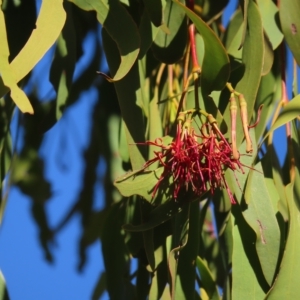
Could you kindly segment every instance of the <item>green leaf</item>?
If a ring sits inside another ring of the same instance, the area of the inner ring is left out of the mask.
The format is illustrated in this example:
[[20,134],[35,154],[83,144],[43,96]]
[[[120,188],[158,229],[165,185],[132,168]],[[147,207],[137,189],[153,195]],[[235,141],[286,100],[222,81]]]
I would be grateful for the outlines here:
[[279,46],[283,39],[283,35],[279,27],[279,25],[277,21],[278,9],[275,3],[271,0],[258,0],[255,2],[257,2],[262,19],[263,26],[267,36],[272,46],[273,51],[274,50]]
[[113,68],[109,64],[111,73],[114,75],[113,78],[101,73],[108,80],[112,82],[122,79],[130,70],[138,57],[140,45],[140,39],[137,27],[133,20],[124,7],[119,1],[115,0],[107,1],[101,0],[97,1],[89,0],[69,0],[82,9],[87,11],[94,10],[96,11],[98,20],[103,26],[107,32],[117,45],[120,57],[116,62],[119,62],[118,66]]
[[[299,224],[299,217],[300,213],[299,208],[296,204],[296,200],[293,194],[293,184],[289,183],[286,187],[287,197],[289,212],[290,221],[289,226],[288,236],[283,256],[278,275],[272,288],[265,299],[276,299],[297,299],[299,294],[299,285],[300,263],[299,255],[300,247]],[[298,178],[297,178],[299,183],[299,176]],[[295,184],[298,184],[296,180]]]
[[232,300],[249,299],[264,299],[265,293],[262,287],[264,284],[264,278],[261,278],[259,273],[260,268],[258,260],[256,256],[254,243],[255,239],[254,235],[252,231],[243,219],[239,206],[233,206],[233,212],[235,216],[235,223],[233,217],[233,244],[232,267]]
[[152,23],[157,27],[158,27],[163,24],[163,5],[165,1],[166,0],[143,0],[145,7],[150,18]]
[[5,21],[3,11],[1,10],[2,0],[0,0],[0,39],[2,43],[0,50],[0,71],[2,82],[0,79],[0,98],[6,93],[5,87],[10,89],[11,93],[11,97],[20,110],[24,113],[29,113],[33,114],[33,109],[29,100],[24,92],[18,87],[17,82],[18,82],[14,73],[9,63],[9,55],[10,55],[7,37]]
[[208,299],[214,300],[218,300],[221,298],[220,297],[216,283],[208,267],[206,261],[201,258],[198,255],[196,262],[197,267],[200,274],[201,280],[201,289],[204,289],[207,295]]
[[286,41],[293,54],[293,55],[296,60],[298,65],[300,66],[300,51],[299,53],[300,45],[300,18],[299,20],[300,2],[297,0],[283,0],[280,2],[279,13],[280,21],[282,30]]
[[59,120],[65,107],[71,91],[72,80],[75,67],[76,57],[76,37],[72,13],[72,4],[65,1],[64,6],[68,13],[66,22],[59,37],[57,41],[55,56],[51,66],[50,75],[50,80],[53,85],[55,89],[57,94],[56,107],[56,119]]
[[124,209],[125,207],[121,201],[111,207],[104,222],[101,240],[102,242],[102,250],[105,268],[106,268],[106,286],[111,299],[133,299],[133,290],[131,286],[129,274],[129,254],[126,248],[123,234],[121,226],[124,221]]
[[[44,0],[42,3],[36,24],[36,28],[33,32],[25,45],[9,66],[11,74],[14,76],[8,80],[17,83],[27,75],[44,55],[54,43],[59,35],[62,29],[66,19],[66,14],[63,8],[63,0]],[[24,95],[25,95],[21,90],[17,90],[15,85],[14,88],[14,95],[17,100],[17,105],[21,105],[22,109],[27,112],[34,113],[30,104],[25,100]],[[8,92],[8,88],[3,83],[4,78],[0,80],[0,96],[2,96]],[[4,35],[2,38],[3,30],[6,26],[0,25],[1,31],[1,40],[5,41]],[[1,65],[0,69],[2,69]]]
[[275,122],[270,129],[268,133],[269,134],[270,133],[281,126],[284,125],[289,122],[296,118],[296,117],[300,115],[300,95],[298,95],[292,99],[288,104],[284,106],[281,112]]
[[246,221],[255,232],[257,238],[256,241],[256,248],[262,269],[265,277],[269,285],[271,285],[275,274],[280,247],[280,230],[276,219],[270,192],[268,191],[262,170],[261,163],[259,163],[255,166],[255,170],[250,171],[245,193],[245,198],[248,205],[247,209],[243,213]]
[[[240,2],[243,2],[242,8],[243,12],[243,29],[241,42],[239,48],[240,50],[243,46],[245,41],[247,31],[248,21],[248,14],[249,0],[244,0]],[[251,0],[250,1],[251,3]]]
[[134,195],[138,195],[144,198],[150,202],[152,199],[152,194],[153,190],[163,171],[163,166],[157,169],[152,171],[146,171],[132,172],[123,176],[115,181],[115,185],[124,197],[128,197]]
[[175,246],[179,245],[183,249],[178,253],[174,252],[174,254],[178,256],[178,262],[175,291],[174,299],[194,299],[195,291],[195,286],[196,272],[195,267],[199,244],[199,239],[200,237],[198,229],[199,227],[199,204],[196,202],[186,206],[186,217],[183,212],[177,215],[175,221],[177,230],[180,235],[180,240],[175,241],[177,240],[173,234],[173,245]]
[[272,67],[274,59],[274,54],[271,43],[270,42],[264,33],[264,49],[263,64],[263,68],[261,74],[263,76],[264,76],[269,73]]
[[123,227],[124,230],[135,232],[139,232],[151,229],[167,221],[172,218],[180,212],[181,212],[183,206],[178,203],[179,202],[172,201],[168,201],[163,204],[157,207],[149,214],[148,219],[145,223],[139,225],[125,224]]
[[[186,48],[187,34],[187,24],[184,12],[170,0],[166,0],[166,5],[164,9],[164,14],[163,18],[164,22],[164,26],[160,28],[152,46],[152,50],[156,58],[160,61],[168,64],[172,64],[176,62],[181,59],[183,55]],[[183,3],[185,1],[179,0]]]
[[141,40],[141,45],[140,49],[139,58],[142,58],[147,52],[151,45],[155,39],[160,29],[159,27],[155,27],[151,22],[149,16],[145,10],[141,17],[141,21],[139,27],[139,32]]
[[176,0],[173,1],[182,8],[195,25],[195,26],[200,33],[204,41],[205,49],[204,59],[202,67],[201,78],[204,95],[208,95],[214,90],[222,90],[228,80],[229,76],[230,69],[229,64],[229,59],[226,52],[224,47],[219,39],[208,25],[198,16],[181,3]]
[[[256,142],[258,143],[261,139],[266,129],[269,122],[271,116],[274,111],[274,107],[276,103],[280,97],[281,90],[280,86],[281,78],[279,69],[276,65],[272,70],[272,72],[270,72],[266,75],[262,77],[261,83],[258,91],[257,98],[255,105],[256,112],[262,104],[263,106],[260,116],[260,120],[255,129]],[[275,61],[278,61],[278,55],[275,56]],[[257,118],[257,114],[255,114],[255,119]]]

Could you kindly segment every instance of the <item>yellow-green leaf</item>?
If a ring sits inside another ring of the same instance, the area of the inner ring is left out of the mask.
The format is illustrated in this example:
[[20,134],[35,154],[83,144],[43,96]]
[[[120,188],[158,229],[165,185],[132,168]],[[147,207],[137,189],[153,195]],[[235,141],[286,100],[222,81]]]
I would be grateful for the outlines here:
[[[2,82],[0,79],[0,93],[2,97],[7,90],[7,87],[11,92],[11,97],[16,104],[22,112],[29,113],[33,114],[33,109],[29,100],[24,92],[18,87],[17,83],[18,81],[10,65],[8,60],[9,54],[9,49],[7,39],[6,29],[4,17],[2,10],[0,10],[0,39],[2,43],[0,50],[0,73],[2,78]],[[0,1],[0,6],[1,8],[2,1]]]

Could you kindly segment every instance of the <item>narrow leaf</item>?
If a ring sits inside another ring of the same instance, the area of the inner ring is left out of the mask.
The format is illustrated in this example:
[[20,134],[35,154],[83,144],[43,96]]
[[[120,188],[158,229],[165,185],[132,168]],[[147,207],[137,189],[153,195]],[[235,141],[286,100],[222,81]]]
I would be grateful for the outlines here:
[[5,87],[11,91],[11,98],[23,113],[29,113],[33,114],[33,109],[29,100],[24,92],[18,87],[17,82],[18,82],[9,63],[8,59],[10,54],[8,44],[7,38],[5,21],[3,12],[1,8],[2,1],[0,1],[0,39],[2,42],[0,49],[0,73],[2,78],[2,82],[0,79],[0,98],[6,93]]
[[291,121],[300,115],[300,95],[298,95],[290,101],[283,109],[279,115],[277,119],[270,129],[268,133],[268,134],[281,126]]

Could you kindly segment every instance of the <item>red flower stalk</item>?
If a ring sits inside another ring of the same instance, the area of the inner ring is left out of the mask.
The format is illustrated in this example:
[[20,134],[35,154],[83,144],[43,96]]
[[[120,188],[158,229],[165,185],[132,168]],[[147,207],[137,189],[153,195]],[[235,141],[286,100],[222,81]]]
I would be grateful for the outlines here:
[[244,172],[241,164],[239,160],[232,157],[232,151],[231,147],[218,128],[216,122],[205,123],[200,130],[200,135],[197,135],[191,125],[191,119],[184,121],[185,117],[180,114],[176,135],[173,141],[167,146],[163,145],[159,139],[154,142],[148,141],[144,144],[151,145],[155,145],[161,148],[162,152],[154,152],[155,156],[144,165],[144,169],[148,167],[157,160],[164,169],[162,174],[155,186],[152,195],[154,197],[162,181],[170,176],[173,176],[174,188],[173,197],[177,199],[180,189],[186,190],[191,189],[196,195],[200,196],[209,189],[212,195],[217,188],[226,188],[232,203],[236,203],[230,191],[224,176],[225,169],[229,168],[234,171],[238,169]]

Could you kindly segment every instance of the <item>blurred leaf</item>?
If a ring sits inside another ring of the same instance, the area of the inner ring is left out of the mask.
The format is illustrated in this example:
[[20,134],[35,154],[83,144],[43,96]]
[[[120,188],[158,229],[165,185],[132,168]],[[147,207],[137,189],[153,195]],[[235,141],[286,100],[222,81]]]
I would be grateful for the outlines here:
[[87,11],[94,10],[96,11],[98,20],[103,26],[109,35],[117,45],[119,60],[118,58],[119,64],[116,68],[110,70],[113,75],[113,78],[103,74],[107,80],[113,82],[122,79],[130,70],[138,57],[140,45],[140,37],[136,26],[133,20],[124,7],[118,0],[112,0],[108,2],[102,0],[98,1],[88,0],[69,0],[82,9]]
[[113,205],[107,215],[104,223],[101,241],[102,241],[102,250],[105,268],[106,270],[106,284],[107,290],[111,299],[134,299],[134,294],[133,287],[130,281],[129,275],[129,254],[126,248],[124,240],[124,234],[121,227],[124,220],[124,200]]
[[[196,260],[198,251],[199,243],[199,234],[198,230],[199,216],[199,203],[195,202],[191,204],[189,215],[189,219],[186,223],[186,226],[182,219],[180,226],[184,229],[185,225],[189,231],[186,234],[187,244],[183,248],[178,255],[178,263],[176,283],[176,288],[175,299],[195,299]],[[180,243],[184,246],[184,241]]]
[[281,0],[279,8],[279,14],[281,26],[284,36],[285,40],[290,48],[297,63],[300,67],[300,54],[299,50],[300,46],[300,21],[298,12],[300,11],[300,2],[297,0]]
[[276,219],[270,192],[267,188],[262,170],[261,163],[255,164],[255,170],[250,170],[249,176],[245,193],[245,197],[248,207],[243,213],[246,221],[255,232],[257,237],[256,244],[256,248],[264,275],[269,285],[271,285],[273,281],[279,255],[280,245],[280,230]]
[[155,253],[155,259],[157,267],[155,271],[152,276],[151,285],[149,293],[149,299],[161,299],[161,297],[164,291],[166,285],[168,281],[168,271],[166,259],[166,245],[165,247],[166,240],[166,236],[161,233],[165,233],[161,231],[161,226],[155,228],[155,237],[159,237],[160,242],[161,241],[160,245],[156,248]]
[[149,285],[150,278],[150,274],[145,267],[143,263],[139,259],[137,272],[136,289],[136,294],[135,292],[136,298],[132,298],[134,299],[147,300],[148,298],[150,283]]
[[228,81],[230,69],[229,64],[229,59],[226,52],[224,47],[219,39],[208,25],[199,17],[185,6],[176,0],[173,1],[182,8],[195,25],[197,29],[200,33],[204,41],[205,49],[204,59],[202,67],[201,78],[204,95],[208,95],[214,90],[219,90],[223,89],[227,81]]
[[0,145],[0,159],[1,163],[0,170],[0,189],[2,197],[0,199],[0,225],[2,224],[3,218],[4,213],[8,197],[8,193],[9,191],[3,189],[4,184],[3,183],[6,176],[9,183],[7,189],[9,189],[10,181],[11,180],[9,175],[7,175],[11,165],[12,155],[12,140],[10,132],[7,132],[5,136],[2,139]]
[[76,59],[76,37],[72,13],[72,7],[71,3],[65,2],[64,5],[65,10],[68,12],[66,22],[59,37],[58,37],[54,59],[52,63],[50,74],[50,80],[53,85],[55,89],[57,94],[56,105],[56,116],[57,120],[59,120],[65,107],[69,97],[72,83],[72,79],[75,67]]
[[[257,2],[262,19],[263,26],[267,36],[272,46],[273,51],[274,50],[279,46],[283,39],[283,35],[280,29],[278,19],[278,9],[275,3],[271,0],[257,0]],[[285,6],[286,4],[281,3]]]
[[8,300],[10,299],[8,293],[6,286],[6,283],[3,275],[1,271],[0,272],[0,299],[3,300]]
[[[41,6],[40,11],[36,23],[36,29],[34,29],[28,41],[20,52],[11,63],[9,67],[13,75],[10,80],[16,83],[25,77],[33,68],[55,42],[62,29],[66,19],[66,14],[61,0],[43,0]],[[9,91],[0,78],[0,95],[3,95]],[[27,103],[22,109],[27,112],[33,113],[32,107]],[[17,92],[16,98],[23,97],[25,94],[21,96],[20,92]],[[3,30],[0,39],[5,40],[4,35],[2,38]],[[1,25],[0,28],[5,30],[5,26]],[[21,98],[20,101],[23,101],[25,105],[26,101]],[[22,94],[24,93],[20,90]]]
[[215,300],[220,300],[220,297],[217,286],[209,269],[206,262],[201,258],[198,255],[196,262],[198,270],[200,274],[201,282],[201,288],[204,289],[208,297],[208,299]]
[[[187,37],[187,24],[184,12],[176,5],[170,0],[166,0],[166,5],[164,9],[164,13],[163,17],[164,23],[164,27],[161,27],[152,45],[152,50],[156,58],[160,61],[168,64],[172,64],[176,62],[181,59],[184,53],[186,47]],[[185,1],[179,0],[183,3]]]
[[[222,10],[225,8],[229,1],[230,0],[221,0],[216,2],[216,1],[205,0],[203,1],[195,1],[195,6],[198,4],[197,3],[197,2],[202,4],[201,7],[201,17],[206,20],[208,24],[210,24],[215,20],[222,14]],[[195,8],[195,12],[199,13],[198,12],[196,8],[196,7]]]
[[[18,80],[17,80],[12,68],[9,64],[9,55],[10,55],[7,37],[5,21],[3,12],[0,8],[0,40],[2,41],[2,45],[0,48],[0,73],[2,77],[0,79],[0,98],[6,93],[5,87],[11,91],[11,97],[20,110],[24,113],[29,113],[33,114],[33,109],[31,104],[25,93],[19,88],[17,84]],[[0,2],[0,7],[1,9],[2,0]],[[2,83],[1,81],[2,78]]]
[[167,221],[172,218],[176,215],[181,212],[184,206],[179,204],[178,202],[172,201],[170,200],[161,205],[160,205],[151,211],[148,217],[148,219],[145,223],[138,225],[127,224],[123,225],[123,229],[127,230],[125,231],[139,232],[151,229]]
[[273,286],[265,299],[297,299],[299,290],[299,282],[298,278],[300,271],[300,264],[299,253],[300,249],[299,226],[299,208],[296,204],[296,200],[293,193],[294,184],[290,183],[286,187],[288,205],[290,221],[289,226],[288,236],[283,256],[278,275],[275,281]]

